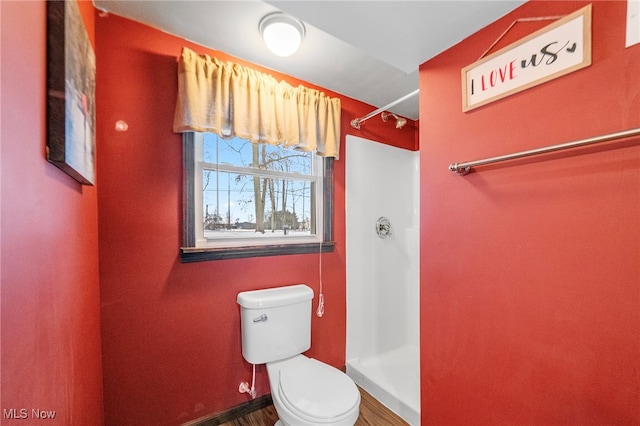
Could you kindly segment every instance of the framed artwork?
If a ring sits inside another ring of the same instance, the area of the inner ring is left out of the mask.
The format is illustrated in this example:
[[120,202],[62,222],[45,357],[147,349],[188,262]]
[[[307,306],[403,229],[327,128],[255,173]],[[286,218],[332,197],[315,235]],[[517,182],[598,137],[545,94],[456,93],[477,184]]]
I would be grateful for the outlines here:
[[627,0],[627,11],[626,34],[626,43],[625,45],[627,48],[633,45],[640,43],[640,0]]
[[95,78],[96,64],[95,55],[76,0],[47,1],[47,160],[68,174],[82,184],[93,185],[95,181]]

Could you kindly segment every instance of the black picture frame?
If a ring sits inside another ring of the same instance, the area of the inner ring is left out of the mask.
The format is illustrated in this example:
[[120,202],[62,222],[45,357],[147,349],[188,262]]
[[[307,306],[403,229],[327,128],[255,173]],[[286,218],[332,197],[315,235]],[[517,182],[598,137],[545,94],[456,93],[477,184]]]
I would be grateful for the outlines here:
[[95,54],[76,0],[47,1],[47,160],[84,185],[93,185],[95,181],[95,85],[96,62]]

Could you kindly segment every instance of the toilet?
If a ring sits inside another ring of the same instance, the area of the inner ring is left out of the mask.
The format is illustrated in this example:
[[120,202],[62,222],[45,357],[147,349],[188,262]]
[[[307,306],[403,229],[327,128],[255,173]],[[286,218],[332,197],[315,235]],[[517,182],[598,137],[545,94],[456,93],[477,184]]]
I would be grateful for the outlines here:
[[328,425],[353,426],[359,416],[360,394],[354,382],[343,371],[301,354],[311,347],[311,301],[313,297],[313,290],[303,284],[238,293],[237,300],[241,310],[242,355],[250,364],[266,364],[274,407],[279,417],[276,426],[295,426]]

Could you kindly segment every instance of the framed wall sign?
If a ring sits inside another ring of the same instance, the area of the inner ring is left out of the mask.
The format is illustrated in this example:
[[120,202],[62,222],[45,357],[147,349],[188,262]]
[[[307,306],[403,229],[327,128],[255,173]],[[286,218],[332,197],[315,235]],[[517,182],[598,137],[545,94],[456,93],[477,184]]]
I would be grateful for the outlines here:
[[96,64],[95,55],[80,13],[76,0],[47,1],[47,160],[52,163],[82,184],[93,185],[95,180],[95,76]]
[[591,4],[577,11],[484,58],[462,69],[462,85],[463,103],[462,108],[465,112],[559,77],[591,65]]

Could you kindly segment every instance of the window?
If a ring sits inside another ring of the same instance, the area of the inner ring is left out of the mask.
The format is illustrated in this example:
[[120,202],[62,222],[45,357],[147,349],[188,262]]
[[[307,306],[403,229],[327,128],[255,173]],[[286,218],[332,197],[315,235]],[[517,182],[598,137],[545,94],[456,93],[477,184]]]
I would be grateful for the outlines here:
[[184,134],[183,141],[185,176],[184,245],[181,258],[183,262],[244,257],[331,251],[332,183],[332,158],[323,158],[312,153],[285,147],[254,143],[240,138],[225,139],[213,133],[188,132]]

